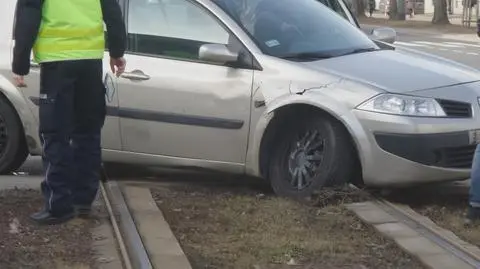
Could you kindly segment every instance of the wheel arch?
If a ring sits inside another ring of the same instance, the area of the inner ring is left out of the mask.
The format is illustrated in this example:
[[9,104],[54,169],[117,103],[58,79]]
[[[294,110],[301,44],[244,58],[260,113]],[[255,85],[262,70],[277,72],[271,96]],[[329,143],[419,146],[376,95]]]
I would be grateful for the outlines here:
[[358,161],[359,168],[358,170],[360,174],[358,179],[361,179],[362,163],[361,144],[354,129],[356,129],[355,124],[359,122],[350,116],[352,112],[338,104],[330,103],[330,106],[326,106],[321,104],[315,103],[310,100],[301,101],[301,100],[279,104],[273,107],[269,107],[265,112],[265,116],[270,115],[265,125],[260,139],[259,139],[257,163],[258,165],[258,175],[264,178],[268,178],[268,170],[270,149],[272,144],[278,137],[279,130],[285,127],[285,123],[296,118],[314,113],[318,113],[340,123],[344,128],[349,137]]
[[13,110],[18,119],[21,123],[21,128],[23,132],[23,138],[27,146],[28,150],[30,154],[35,155],[41,154],[41,149],[38,136],[38,123],[34,116],[34,115],[29,106],[22,93],[2,76],[0,76],[0,98],[3,98]]

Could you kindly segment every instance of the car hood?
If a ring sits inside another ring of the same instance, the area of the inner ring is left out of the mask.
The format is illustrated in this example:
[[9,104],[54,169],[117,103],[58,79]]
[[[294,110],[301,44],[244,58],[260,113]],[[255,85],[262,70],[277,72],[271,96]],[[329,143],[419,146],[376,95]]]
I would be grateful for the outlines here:
[[480,76],[477,70],[443,58],[416,51],[404,50],[384,50],[372,52],[361,53],[338,57],[313,62],[301,63],[311,68],[321,72],[328,73],[375,87],[390,92],[401,93],[449,86],[477,81],[480,81]]

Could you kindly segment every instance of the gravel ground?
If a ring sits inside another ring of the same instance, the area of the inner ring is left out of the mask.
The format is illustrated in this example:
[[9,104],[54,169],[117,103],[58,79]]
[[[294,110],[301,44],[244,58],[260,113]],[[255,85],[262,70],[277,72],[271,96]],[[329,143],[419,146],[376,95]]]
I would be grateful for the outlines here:
[[361,201],[366,199],[351,191],[343,190],[331,190],[320,193],[305,204],[276,197],[270,193],[238,186],[228,187],[220,183],[207,186],[192,183],[188,184],[171,184],[152,188],[152,193],[191,262],[194,269],[231,269],[279,269],[283,268],[300,269],[314,268],[331,269],[371,269],[406,268],[413,269],[424,268],[421,264],[403,252],[392,242],[381,237],[371,228],[366,226],[342,206],[346,202]]
[[42,207],[43,200],[40,193],[35,190],[18,190],[0,191],[0,243],[0,269],[28,269],[32,268],[47,269],[66,269],[73,268],[80,269],[95,268],[94,256],[91,250],[92,236],[90,230],[95,226],[96,220],[86,220],[76,219],[71,221],[66,224],[55,226],[38,226],[29,221],[28,216]]

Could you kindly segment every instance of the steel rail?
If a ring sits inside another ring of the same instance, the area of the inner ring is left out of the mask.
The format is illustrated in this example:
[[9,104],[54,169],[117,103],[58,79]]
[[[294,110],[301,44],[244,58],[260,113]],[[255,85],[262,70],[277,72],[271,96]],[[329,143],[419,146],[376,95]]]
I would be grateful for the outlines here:
[[105,170],[102,166],[102,179],[100,183],[100,187],[112,224],[117,241],[119,245],[121,255],[126,269],[153,269],[146,249],[143,243],[127,204],[119,186],[117,182],[109,180]]

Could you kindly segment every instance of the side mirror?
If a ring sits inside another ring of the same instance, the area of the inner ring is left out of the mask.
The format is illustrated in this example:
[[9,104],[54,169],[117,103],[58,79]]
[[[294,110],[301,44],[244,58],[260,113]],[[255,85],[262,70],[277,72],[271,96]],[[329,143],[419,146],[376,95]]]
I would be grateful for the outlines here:
[[203,44],[199,49],[199,59],[202,60],[209,61],[217,63],[222,64],[237,62],[239,58],[239,53],[233,52],[225,45],[219,44]]
[[371,39],[380,41],[392,44],[395,42],[396,38],[396,32],[393,28],[381,27],[383,28],[379,28],[373,29],[372,33],[370,37]]

